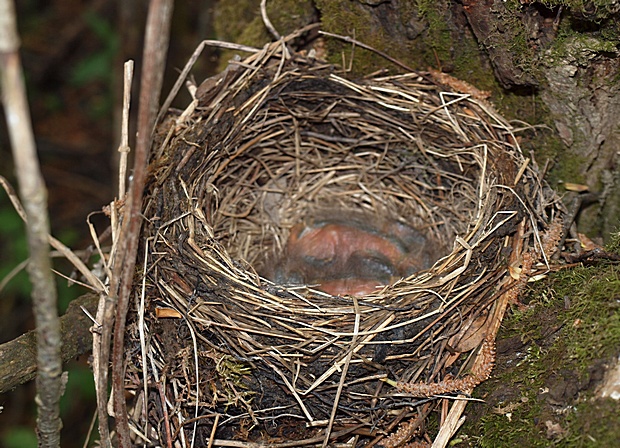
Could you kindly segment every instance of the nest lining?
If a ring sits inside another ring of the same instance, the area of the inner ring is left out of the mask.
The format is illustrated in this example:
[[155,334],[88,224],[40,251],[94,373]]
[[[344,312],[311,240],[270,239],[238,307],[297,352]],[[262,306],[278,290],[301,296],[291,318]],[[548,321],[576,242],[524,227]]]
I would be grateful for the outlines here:
[[[168,404],[171,423],[179,437],[192,428],[182,422],[204,413],[193,429],[204,442],[217,433],[216,444],[241,437],[266,441],[311,440],[322,435],[331,418],[333,440],[347,440],[354,434],[363,439],[389,433],[395,422],[423,402],[414,396],[404,396],[380,380],[387,377],[400,381],[432,383],[465,374],[484,333],[493,304],[508,279],[507,253],[512,249],[526,250],[539,245],[538,234],[558,212],[555,197],[523,157],[510,126],[485,103],[435,84],[418,73],[353,81],[346,79],[333,67],[296,54],[288,59],[280,44],[275,44],[233,68],[216,90],[202,97],[189,120],[179,124],[173,114],[159,128],[159,145],[151,164],[152,177],[146,193],[145,226],[147,325],[152,337],[149,348],[151,382],[166,372]],[[391,219],[421,231],[435,262],[431,267],[359,298],[332,296],[305,286],[280,285],[263,277],[284,250],[292,226],[331,213]],[[156,441],[168,437],[159,419],[142,415],[134,422]],[[182,319],[169,321],[155,318],[155,308],[173,308]],[[518,223],[525,224],[528,237],[515,238]],[[135,356],[132,365],[142,371],[142,358]],[[244,434],[240,422],[255,429]],[[339,404],[332,420],[333,402]]]

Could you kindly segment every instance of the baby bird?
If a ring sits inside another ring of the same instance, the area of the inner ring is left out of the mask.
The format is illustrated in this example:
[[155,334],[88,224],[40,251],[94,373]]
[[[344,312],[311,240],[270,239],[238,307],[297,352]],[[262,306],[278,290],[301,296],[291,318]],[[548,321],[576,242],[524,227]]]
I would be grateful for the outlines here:
[[399,278],[408,276],[419,270],[429,267],[430,257],[426,248],[426,239],[417,231],[401,223],[389,222],[377,227],[373,226],[366,220],[353,218],[346,220],[341,218],[317,221],[310,224],[298,224],[292,228],[283,256],[275,269],[274,281],[284,284],[303,284],[310,285],[331,295],[346,295],[361,296],[376,292],[379,287],[389,284]]

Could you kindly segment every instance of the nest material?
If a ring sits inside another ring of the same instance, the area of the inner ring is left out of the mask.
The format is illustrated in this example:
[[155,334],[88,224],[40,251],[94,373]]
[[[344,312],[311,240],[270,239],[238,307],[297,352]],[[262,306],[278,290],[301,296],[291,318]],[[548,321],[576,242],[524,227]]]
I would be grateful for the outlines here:
[[[418,421],[406,440],[424,433],[423,424],[437,400],[422,397],[468,389],[488,375],[488,371],[470,370],[480,344],[491,331],[490,317],[499,296],[511,285],[519,266],[509,266],[510,253],[541,252],[540,233],[559,212],[556,198],[521,153],[511,126],[485,102],[440,86],[418,73],[350,81],[337,68],[289,51],[277,42],[201,86],[188,115],[172,114],[159,126],[146,196],[143,256],[147,257],[142,280],[147,304],[130,337],[138,346],[140,328],[147,335],[143,353],[130,356],[128,379],[142,381],[133,424],[155,444],[177,439],[185,446],[246,446],[238,439],[260,441],[270,446],[319,443],[326,439],[362,444],[394,432],[400,420]],[[427,252],[434,255],[433,266],[362,297],[335,297],[310,287],[278,284],[265,278],[283,251],[294,225],[330,213],[405,223],[423,234]],[[425,385],[427,389],[402,387],[404,383]],[[387,384],[385,379],[399,381],[400,389]]]

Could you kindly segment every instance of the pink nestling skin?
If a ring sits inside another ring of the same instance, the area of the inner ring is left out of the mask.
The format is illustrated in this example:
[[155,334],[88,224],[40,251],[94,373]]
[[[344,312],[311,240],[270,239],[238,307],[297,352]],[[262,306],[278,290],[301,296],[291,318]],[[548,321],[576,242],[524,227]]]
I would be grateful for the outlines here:
[[296,234],[291,234],[287,248],[289,255],[297,253],[307,257],[328,262],[334,262],[339,266],[344,266],[354,252],[364,252],[370,254],[380,254],[390,260],[400,260],[404,255],[397,246],[379,234],[374,234],[355,227],[341,224],[332,224],[328,223],[321,227],[313,228],[307,228]]
[[[333,295],[348,295],[361,296],[371,294],[384,285],[388,284],[401,277],[406,276],[424,267],[419,266],[415,257],[409,251],[421,241],[416,231],[405,226],[397,224],[385,225],[381,230],[357,223],[350,224],[339,221],[334,222],[324,221],[312,227],[299,224],[292,228],[283,259],[276,269],[276,282],[314,285],[318,289]],[[413,239],[416,244],[411,244],[409,240]]]

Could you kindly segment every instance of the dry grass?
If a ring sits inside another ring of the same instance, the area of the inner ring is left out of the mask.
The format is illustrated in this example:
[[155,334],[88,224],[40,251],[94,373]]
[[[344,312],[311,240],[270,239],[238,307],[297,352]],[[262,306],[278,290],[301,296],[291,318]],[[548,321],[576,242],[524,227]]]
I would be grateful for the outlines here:
[[[440,393],[466,392],[458,379],[467,377],[484,339],[488,342],[480,357],[490,356],[499,318],[498,303],[516,282],[525,282],[519,266],[522,253],[542,254],[541,235],[561,212],[556,198],[522,154],[510,125],[483,100],[445,88],[419,72],[351,81],[335,67],[289,51],[278,41],[241,62],[234,62],[221,77],[198,89],[197,101],[183,114],[170,113],[158,130],[146,193],[141,275],[128,345],[127,388],[135,394],[133,421],[137,444],[142,436],[161,446],[337,446],[372,446],[406,420],[416,421],[408,439],[427,440],[425,420],[446,398],[403,392],[384,381],[446,385]],[[262,278],[281,253],[293,225],[334,212],[401,222],[422,231],[437,260],[432,267],[360,298],[331,296],[307,287],[287,287]],[[493,359],[477,362],[489,370]]]

